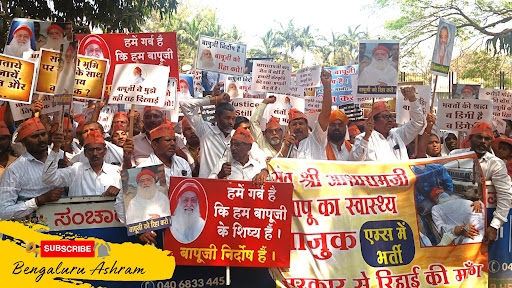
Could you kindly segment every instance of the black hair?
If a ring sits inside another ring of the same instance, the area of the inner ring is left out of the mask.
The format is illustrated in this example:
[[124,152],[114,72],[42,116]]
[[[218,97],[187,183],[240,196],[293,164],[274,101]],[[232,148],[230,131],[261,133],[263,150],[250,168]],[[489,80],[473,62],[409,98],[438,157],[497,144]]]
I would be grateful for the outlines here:
[[86,122],[83,126],[84,128],[87,125],[93,124],[97,124],[98,125],[101,132],[103,134],[105,133],[104,130],[103,126],[99,123],[99,122],[90,120]]
[[220,117],[224,112],[225,111],[235,111],[235,110],[234,106],[229,103],[224,102],[220,102],[216,107],[215,114],[215,116]]
[[243,116],[236,116],[234,125],[233,129],[235,129],[235,130],[243,123],[248,123],[250,122],[249,119]]

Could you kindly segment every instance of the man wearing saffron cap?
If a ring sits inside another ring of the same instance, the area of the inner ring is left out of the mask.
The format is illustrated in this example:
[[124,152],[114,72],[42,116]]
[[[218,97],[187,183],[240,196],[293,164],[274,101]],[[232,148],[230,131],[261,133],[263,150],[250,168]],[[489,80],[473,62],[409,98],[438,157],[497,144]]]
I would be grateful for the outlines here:
[[51,49],[56,51],[60,51],[60,49],[61,45],[68,41],[66,41],[64,35],[65,33],[63,28],[59,25],[55,23],[54,23],[47,27],[47,43],[41,48]]
[[117,146],[122,148],[127,138],[126,128],[124,124],[118,123],[114,123],[111,129],[111,142]]
[[7,126],[4,121],[0,121],[0,180],[2,176],[2,175],[6,168],[16,160],[16,157],[12,156],[11,154],[12,150],[11,145],[11,135],[9,130]]
[[[495,188],[497,199],[496,207],[491,221],[485,232],[483,243],[487,244],[493,241],[497,240],[497,231],[507,220],[512,199],[511,180],[509,176],[504,162],[500,159],[489,152],[494,136],[491,125],[483,122],[476,122],[464,142],[469,142],[470,148],[452,150],[449,155],[454,155],[471,151],[475,152],[478,158],[486,181],[491,180]],[[462,163],[461,165],[466,164],[466,168],[473,168],[472,163]]]
[[91,36],[86,37],[84,44],[80,46],[81,53],[87,56],[93,57],[96,58],[108,58],[108,52],[106,55],[106,45],[101,38],[100,38],[96,36]]
[[127,207],[126,214],[126,224],[131,224],[144,221],[151,219],[155,219],[167,216],[170,216],[170,208],[168,196],[159,190],[156,185],[156,180],[157,178],[154,172],[147,168],[143,169],[136,175],[136,181],[138,185],[137,194],[130,201]]
[[0,219],[20,219],[28,215],[37,210],[38,206],[59,200],[65,189],[44,184],[41,180],[45,161],[48,155],[48,136],[44,126],[38,118],[30,118],[24,122],[19,126],[18,133],[16,140],[23,143],[27,151],[23,154],[6,169],[0,181]]
[[350,139],[349,142],[353,145],[355,143],[355,139],[357,135],[361,134],[361,133],[358,127],[354,123],[354,125],[349,126],[348,130]]
[[351,143],[345,138],[346,134],[347,126],[349,120],[343,111],[339,110],[335,110],[330,113],[329,122],[327,133],[328,142],[326,146],[326,154],[327,160],[332,160],[347,161],[352,147]]
[[374,86],[396,86],[398,81],[397,70],[389,63],[389,59],[390,51],[386,46],[382,45],[377,45],[372,51],[372,60],[370,64],[364,68],[364,69],[360,74],[358,82],[359,86],[369,85]]
[[283,130],[281,126],[278,118],[272,116],[266,124],[265,131],[262,131],[260,124],[262,118],[265,110],[268,104],[275,103],[277,97],[273,96],[269,96],[262,101],[254,111],[250,119],[250,130],[256,142],[263,151],[268,157],[275,157],[281,152],[283,137]]
[[468,85],[465,85],[461,90],[461,99],[475,99],[477,98],[472,87]]
[[[152,106],[146,106],[143,111],[143,120],[145,133],[142,133],[132,138],[130,136],[126,141],[123,147],[124,153],[124,163],[127,164],[133,162],[138,165],[146,160],[153,151],[151,140],[150,131],[161,125],[164,121],[164,113],[160,107]],[[126,169],[132,167],[122,166]]]
[[322,70],[321,75],[321,80],[324,90],[321,111],[311,133],[309,131],[307,116],[303,113],[295,108],[291,108],[289,112],[289,118],[288,133],[283,141],[282,156],[287,157],[303,159],[315,159],[317,160],[326,159],[325,150],[327,143],[327,130],[329,123],[329,118],[332,104],[331,89],[331,82],[332,76],[328,70]]
[[53,148],[46,160],[42,179],[45,184],[61,187],[69,187],[69,192],[68,196],[116,196],[120,190],[121,184],[121,180],[118,166],[103,162],[107,151],[104,138],[100,131],[95,130],[88,133],[84,141],[84,154],[89,161],[86,163],[78,162],[69,167],[58,169],[57,158],[60,148],[65,141],[62,132],[56,131],[53,135]]
[[20,24],[12,33],[13,37],[10,43],[6,45],[4,50],[4,54],[21,58],[23,57],[23,52],[29,51],[33,51],[31,44],[31,40],[33,37],[33,32],[31,28],[26,24]]
[[170,229],[172,234],[177,241],[184,244],[187,244],[195,240],[200,234],[202,232],[205,225],[205,221],[201,216],[200,209],[206,207],[200,207],[199,195],[200,196],[205,193],[194,183],[188,183],[182,186],[176,195],[174,201],[177,205],[173,212],[172,219],[172,225]]
[[[109,141],[105,142],[106,146],[106,153],[104,157],[105,162],[113,165],[120,166],[123,160],[123,148],[119,147]],[[101,124],[95,121],[89,121],[84,124],[82,130],[82,135],[83,139],[87,138],[88,133],[95,131],[99,131],[101,135],[105,135],[103,128]],[[85,155],[84,150],[77,155],[71,159],[71,163],[81,162],[85,163],[88,162],[88,158]]]
[[231,138],[230,149],[231,151],[232,161],[230,161],[229,157],[224,157],[219,161],[210,174],[209,178],[244,180],[252,180],[255,185],[262,185],[268,177],[269,173],[266,167],[266,162],[259,162],[252,157],[250,153],[249,153],[253,144],[254,140],[250,132],[246,129],[239,126]]
[[403,96],[408,99],[411,107],[410,112],[411,121],[395,129],[395,118],[391,113],[384,102],[378,102],[374,104],[372,111],[366,122],[365,128],[365,132],[357,136],[351,152],[349,160],[356,161],[384,161],[409,160],[406,145],[414,140],[424,126],[425,119],[422,113],[421,108],[417,100],[414,87],[401,88]]

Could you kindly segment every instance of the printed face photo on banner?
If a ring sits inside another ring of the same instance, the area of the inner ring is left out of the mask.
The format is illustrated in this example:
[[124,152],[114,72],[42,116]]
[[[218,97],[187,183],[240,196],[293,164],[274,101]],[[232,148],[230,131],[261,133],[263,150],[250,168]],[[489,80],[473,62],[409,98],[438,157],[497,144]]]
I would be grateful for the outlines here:
[[[34,20],[16,18],[12,22],[4,50],[4,54],[7,55],[22,58],[23,52],[36,50],[36,35],[34,31],[35,29]],[[39,30],[40,26],[37,25]]]
[[108,59],[110,54],[108,46],[102,38],[92,34],[85,37],[81,40],[82,45],[81,43],[80,47],[79,52],[82,55],[98,58]]
[[62,45],[61,55],[59,63],[58,70],[57,80],[55,88],[55,94],[73,94],[74,87],[75,83],[75,72],[77,61],[77,57],[76,42],[69,42]]
[[[437,161],[424,165],[410,166],[417,178],[414,188],[415,202],[418,223],[420,242],[422,247],[455,245],[482,242],[486,226],[484,201],[482,185],[484,182],[477,158],[469,158],[454,161],[446,160]],[[478,169],[473,170],[475,164]]]
[[122,182],[126,220],[127,225],[164,217],[170,216],[170,210],[168,194],[168,188],[166,184],[165,170],[163,165],[156,165],[141,168],[137,168],[122,170],[121,175]]
[[478,85],[468,84],[453,84],[452,87],[452,99],[479,99],[478,94],[481,86],[477,84]]
[[440,19],[434,50],[432,61],[432,63],[441,64],[439,65],[449,66],[451,61],[452,52],[454,44],[455,36],[455,25],[442,19]]
[[193,98],[194,92],[194,76],[190,74],[181,74],[180,72],[180,77],[177,89],[178,97],[178,102],[179,104],[179,100],[184,100]]

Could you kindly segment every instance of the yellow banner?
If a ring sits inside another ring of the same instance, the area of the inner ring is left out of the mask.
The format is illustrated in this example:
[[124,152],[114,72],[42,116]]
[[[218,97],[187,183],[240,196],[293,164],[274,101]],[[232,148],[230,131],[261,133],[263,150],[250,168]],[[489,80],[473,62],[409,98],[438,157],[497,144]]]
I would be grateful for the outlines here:
[[0,100],[4,100],[16,102],[30,103],[32,92],[32,86],[34,79],[34,74],[35,64],[32,62],[9,56],[0,54]]
[[99,100],[102,99],[106,77],[105,77],[108,70],[109,61],[106,59],[97,59],[84,56],[79,56],[75,76],[74,97],[88,100],[93,99]]
[[315,161],[306,163],[302,160],[274,158],[270,163],[276,181],[293,182],[295,186],[292,230],[291,267],[284,275],[288,283],[296,287],[487,287],[487,247],[480,244],[486,226],[483,201],[478,198],[485,200],[485,185],[479,170],[472,167],[478,163],[473,153],[451,158],[436,158],[394,163]]

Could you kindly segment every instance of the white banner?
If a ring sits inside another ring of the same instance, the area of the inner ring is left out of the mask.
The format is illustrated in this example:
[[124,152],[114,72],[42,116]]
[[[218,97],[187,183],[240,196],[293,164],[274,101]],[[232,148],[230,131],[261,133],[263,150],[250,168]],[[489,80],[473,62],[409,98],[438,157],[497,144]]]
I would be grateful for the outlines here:
[[246,57],[246,45],[244,44],[230,42],[220,39],[201,35],[199,38],[198,51],[196,61],[196,69],[210,71],[225,74],[242,76],[244,72]]
[[273,93],[284,94],[290,92],[291,80],[291,72],[292,68],[291,64],[285,63],[278,63],[267,61],[254,61],[253,66],[252,91],[264,91],[269,93]]
[[455,99],[438,99],[438,111],[437,124],[439,129],[446,130],[469,131],[476,122],[484,122],[491,123],[493,104],[491,100],[483,100],[477,99],[473,100]]

